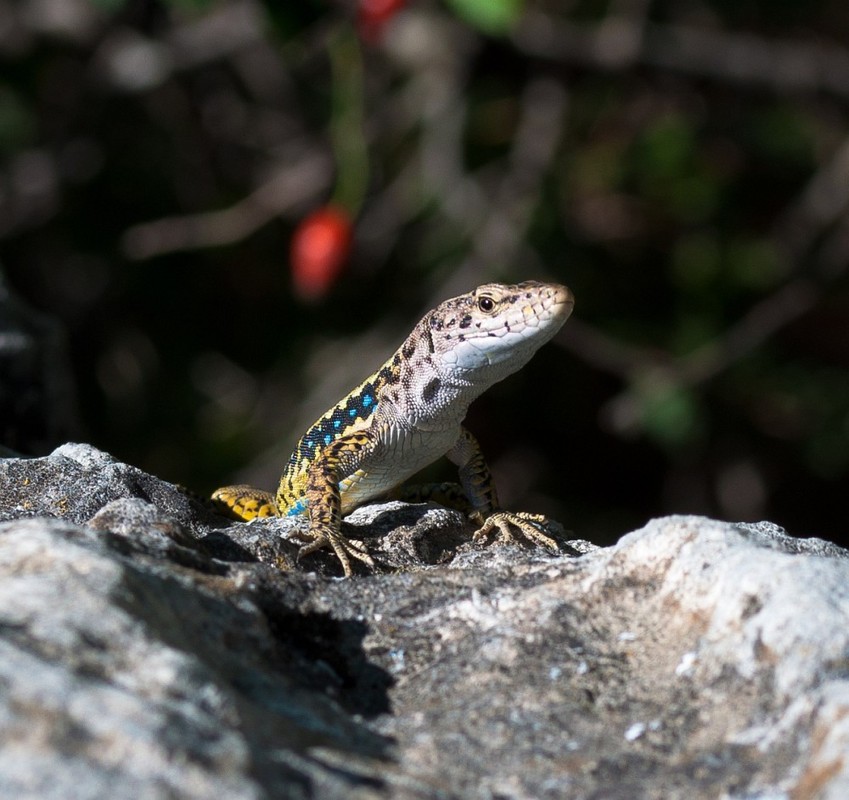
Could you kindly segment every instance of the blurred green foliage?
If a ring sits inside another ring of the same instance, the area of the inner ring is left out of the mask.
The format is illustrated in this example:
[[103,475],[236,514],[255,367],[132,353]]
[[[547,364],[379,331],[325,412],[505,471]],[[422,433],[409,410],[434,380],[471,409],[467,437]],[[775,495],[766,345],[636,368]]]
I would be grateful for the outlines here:
[[523,0],[447,0],[447,3],[459,17],[485,33],[492,34],[502,34],[508,32],[519,17],[524,5]]
[[[505,504],[554,514],[579,535],[601,542],[662,512],[697,512],[728,518],[770,518],[796,532],[840,539],[845,529],[841,502],[849,483],[849,278],[849,74],[849,8],[843,3],[585,0],[424,0],[406,3],[373,42],[358,39],[357,2],[253,0],[0,0],[0,227],[1,269],[28,303],[61,319],[68,332],[81,401],[81,435],[125,460],[200,490],[243,479],[271,488],[300,430],[386,357],[428,306],[488,280],[554,279],[570,284],[578,299],[574,318],[531,365],[477,402],[468,421],[490,455]],[[292,295],[287,252],[292,230],[307,213],[333,198],[356,216],[355,243],[347,272],[321,303],[302,304]]]

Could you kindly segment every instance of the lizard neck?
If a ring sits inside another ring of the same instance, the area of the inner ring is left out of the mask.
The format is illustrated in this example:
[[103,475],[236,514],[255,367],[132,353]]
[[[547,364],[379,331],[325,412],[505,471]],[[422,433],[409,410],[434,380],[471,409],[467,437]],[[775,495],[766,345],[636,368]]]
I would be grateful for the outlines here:
[[394,424],[419,430],[440,431],[457,427],[465,417],[471,403],[494,383],[521,366],[509,367],[505,363],[493,368],[471,370],[460,368],[441,357],[434,344],[434,335],[426,319],[419,323],[401,347],[376,375],[392,375],[393,379],[383,381],[378,413],[392,419]]

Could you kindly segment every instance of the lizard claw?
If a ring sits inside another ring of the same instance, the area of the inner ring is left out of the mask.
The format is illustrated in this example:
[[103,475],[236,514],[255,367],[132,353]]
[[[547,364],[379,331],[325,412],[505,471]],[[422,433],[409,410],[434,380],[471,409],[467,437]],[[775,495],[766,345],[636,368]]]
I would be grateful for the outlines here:
[[312,541],[300,548],[298,555],[298,559],[325,547],[331,547],[341,563],[345,577],[350,577],[354,574],[351,567],[350,556],[364,563],[371,568],[375,566],[373,561],[362,541],[349,539],[343,535],[328,528],[324,528],[318,532],[310,531],[308,535]]
[[559,547],[556,541],[540,529],[549,523],[544,515],[525,512],[519,512],[499,511],[489,516],[482,525],[473,535],[473,542],[478,543],[483,543],[494,530],[500,538],[510,541],[516,541],[516,536],[512,529],[517,529],[527,539],[536,544],[553,551],[558,551]]

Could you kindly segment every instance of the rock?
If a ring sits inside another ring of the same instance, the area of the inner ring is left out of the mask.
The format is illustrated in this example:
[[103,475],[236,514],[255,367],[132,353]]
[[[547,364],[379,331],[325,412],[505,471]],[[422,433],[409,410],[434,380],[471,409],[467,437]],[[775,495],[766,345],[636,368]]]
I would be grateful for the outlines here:
[[575,540],[559,555],[515,544],[471,545],[469,528],[455,511],[400,503],[374,504],[349,516],[347,533],[366,541],[379,564],[378,572],[341,581],[332,555],[316,554],[297,562],[297,523],[283,519],[243,525],[220,519],[178,489],[89,447],[67,444],[45,459],[0,459],[0,738],[0,795],[13,797],[578,798],[849,798],[849,553],[825,541],[793,538],[771,524],[739,525],[692,517],[660,518],[603,550]]

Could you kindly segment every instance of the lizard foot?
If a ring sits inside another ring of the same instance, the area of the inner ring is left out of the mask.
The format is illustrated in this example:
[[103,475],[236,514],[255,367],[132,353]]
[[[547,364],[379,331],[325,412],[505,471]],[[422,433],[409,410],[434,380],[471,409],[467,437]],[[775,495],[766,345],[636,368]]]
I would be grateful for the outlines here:
[[489,516],[478,530],[473,534],[473,542],[478,543],[484,542],[493,531],[507,541],[516,541],[514,529],[518,529],[525,538],[552,551],[558,551],[559,547],[556,541],[544,533],[541,529],[549,521],[544,515],[525,512],[519,512],[499,511]]
[[308,534],[304,534],[304,538],[308,538],[312,541],[300,548],[298,555],[299,559],[325,547],[331,547],[341,563],[345,577],[353,576],[350,559],[352,557],[366,564],[371,568],[375,566],[362,541],[349,539],[340,533],[328,528],[324,528],[316,532],[312,529]]

